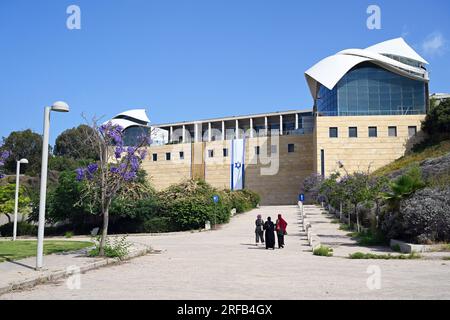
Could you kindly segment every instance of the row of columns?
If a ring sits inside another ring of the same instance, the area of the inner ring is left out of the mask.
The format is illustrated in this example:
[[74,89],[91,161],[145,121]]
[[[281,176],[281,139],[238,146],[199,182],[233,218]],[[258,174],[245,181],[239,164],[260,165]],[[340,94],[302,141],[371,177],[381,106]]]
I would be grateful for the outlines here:
[[[201,135],[201,131],[199,127],[202,126],[202,123],[194,123],[194,142],[200,142]],[[211,122],[208,122],[208,142],[212,142],[212,126]],[[237,118],[235,121],[235,129],[236,139],[239,139],[239,121]],[[253,123],[253,118],[249,118],[250,126],[250,138],[254,138]],[[186,143],[186,127],[184,124],[182,127],[182,143]],[[265,135],[268,136],[268,119],[267,115],[264,119],[264,127]],[[279,134],[283,136],[283,115],[280,115],[280,125]],[[225,139],[225,121],[221,121],[222,129],[222,141],[226,140]],[[170,132],[169,141],[173,143],[173,126],[170,126]],[[295,117],[295,127],[296,131],[299,128],[298,123],[298,115],[296,112]]]

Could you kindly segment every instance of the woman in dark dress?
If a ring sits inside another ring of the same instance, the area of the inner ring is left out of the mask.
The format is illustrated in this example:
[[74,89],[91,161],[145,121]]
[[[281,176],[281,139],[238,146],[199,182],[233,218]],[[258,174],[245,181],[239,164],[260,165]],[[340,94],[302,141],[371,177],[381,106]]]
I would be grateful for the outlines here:
[[264,225],[265,235],[266,249],[272,248],[273,250],[275,247],[275,227],[273,222],[272,222],[270,217],[268,217],[267,220]]

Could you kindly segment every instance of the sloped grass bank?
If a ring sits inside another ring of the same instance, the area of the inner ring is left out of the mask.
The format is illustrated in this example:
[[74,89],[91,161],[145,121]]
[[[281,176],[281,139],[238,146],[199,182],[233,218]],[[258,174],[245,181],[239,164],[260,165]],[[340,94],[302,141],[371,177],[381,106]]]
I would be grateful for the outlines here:
[[395,171],[400,170],[413,165],[418,164],[422,161],[432,158],[435,158],[443,156],[450,152],[450,140],[446,140],[439,143],[426,148],[424,150],[406,155],[383,167],[373,172],[373,176],[381,176],[388,175]]

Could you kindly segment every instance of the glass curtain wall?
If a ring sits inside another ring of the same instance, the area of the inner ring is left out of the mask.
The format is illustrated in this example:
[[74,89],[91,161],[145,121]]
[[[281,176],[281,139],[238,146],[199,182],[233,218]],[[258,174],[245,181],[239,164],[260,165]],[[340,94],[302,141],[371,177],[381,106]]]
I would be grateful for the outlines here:
[[332,91],[323,86],[320,87],[318,98],[316,101],[318,115],[337,116],[384,115],[424,114],[426,111],[426,83],[401,76],[374,65],[372,64],[361,64],[350,71],[340,80]]

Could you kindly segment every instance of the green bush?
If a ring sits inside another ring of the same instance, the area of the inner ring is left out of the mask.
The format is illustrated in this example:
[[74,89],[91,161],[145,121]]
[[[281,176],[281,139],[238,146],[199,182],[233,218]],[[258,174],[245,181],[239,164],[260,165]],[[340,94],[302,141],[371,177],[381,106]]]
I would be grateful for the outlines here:
[[[112,242],[108,237],[105,242],[104,252],[106,257],[113,258],[117,258],[122,259],[128,255],[129,249],[131,247],[131,243],[127,241],[126,236],[119,238],[114,238]],[[92,250],[88,252],[88,255],[92,257],[99,256],[99,249],[100,237],[98,237],[94,240],[95,246]]]
[[[229,190],[220,191],[214,188],[203,180],[188,180],[179,184],[174,185],[159,193],[160,205],[160,216],[169,217],[176,227],[180,230],[198,229],[203,228],[206,221],[210,221],[213,224],[221,224],[229,222],[231,209],[235,208],[238,213],[245,212],[255,207],[259,200],[259,196],[255,193],[248,190],[231,191]],[[213,197],[219,195],[219,202],[214,204]]]
[[71,231],[67,231],[66,233],[65,231],[64,237],[67,238],[72,238],[74,235],[75,234]]
[[229,216],[228,208],[222,198],[216,205],[213,200],[213,196],[219,192],[202,180],[188,180],[184,182],[170,187],[160,193],[161,207],[162,215],[171,218],[175,225],[181,230],[198,229],[204,227],[205,221],[210,221],[217,224],[228,222]]
[[329,257],[333,255],[333,249],[327,246],[323,246],[323,245],[318,248],[316,248],[313,252],[314,255],[319,256],[324,256]]
[[437,105],[436,101],[431,100],[431,106],[427,113],[425,120],[422,123],[422,130],[428,134],[429,140],[434,141],[439,141],[450,137],[450,99],[446,99]]
[[[31,224],[24,221],[18,221],[17,226],[17,235],[20,236],[36,236],[37,234],[37,226]],[[0,226],[0,235],[3,237],[12,237],[13,235],[13,222]]]
[[228,189],[223,191],[224,195],[228,201],[230,209],[235,208],[237,213],[243,213],[248,211],[254,208],[259,204],[260,200],[260,196],[256,193],[252,191],[247,189],[232,191]]
[[364,231],[357,233],[354,234],[353,237],[356,238],[357,243],[362,246],[380,246],[387,245],[388,241],[385,237],[383,233],[379,231],[374,232],[370,230],[366,231]]
[[394,259],[402,260],[413,259],[419,259],[422,257],[421,256],[414,252],[410,254],[406,255],[400,254],[402,255],[382,254],[375,254],[369,253],[355,252],[357,253],[350,254],[349,257],[351,259],[381,259],[385,260]]
[[177,231],[176,225],[175,225],[169,217],[154,217],[144,221],[143,226],[143,231],[147,233],[153,233],[172,232]]

